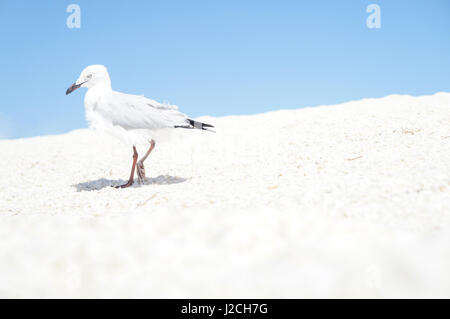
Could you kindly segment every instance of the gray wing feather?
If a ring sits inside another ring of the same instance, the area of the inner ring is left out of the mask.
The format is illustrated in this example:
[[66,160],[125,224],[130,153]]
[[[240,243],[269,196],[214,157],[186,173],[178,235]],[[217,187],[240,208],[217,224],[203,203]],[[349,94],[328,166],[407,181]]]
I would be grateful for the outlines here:
[[185,124],[188,116],[178,111],[178,107],[174,105],[164,104],[158,102],[147,98],[143,96],[125,94],[117,92],[113,92],[113,94],[108,96],[99,103],[98,111],[104,118],[108,120],[114,125],[118,125],[128,130],[133,129],[146,129],[155,130]]

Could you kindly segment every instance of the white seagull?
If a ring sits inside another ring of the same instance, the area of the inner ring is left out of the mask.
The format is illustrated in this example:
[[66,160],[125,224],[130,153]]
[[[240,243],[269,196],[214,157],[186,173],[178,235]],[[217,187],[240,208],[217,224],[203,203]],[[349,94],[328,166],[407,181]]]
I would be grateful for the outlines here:
[[113,132],[117,135],[117,133],[129,141],[133,141],[133,159],[130,177],[127,183],[116,187],[121,188],[125,188],[133,185],[135,169],[137,168],[138,179],[140,183],[144,183],[145,177],[144,162],[155,147],[155,140],[149,139],[150,146],[146,154],[137,162],[138,155],[134,141],[143,137],[147,138],[152,132],[163,129],[170,128],[180,128],[208,130],[214,126],[190,119],[184,114],[178,111],[178,107],[173,105],[162,104],[142,96],[126,94],[112,90],[110,78],[106,67],[102,65],[92,65],[85,68],[81,73],[76,82],[67,89],[66,95],[83,86],[88,89],[84,100],[86,112],[86,117],[92,128]]

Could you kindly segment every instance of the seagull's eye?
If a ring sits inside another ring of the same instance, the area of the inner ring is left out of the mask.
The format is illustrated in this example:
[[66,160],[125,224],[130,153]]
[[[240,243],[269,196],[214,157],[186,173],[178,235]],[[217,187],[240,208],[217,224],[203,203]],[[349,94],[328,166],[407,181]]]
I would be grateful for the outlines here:
[[92,74],[88,74],[86,77],[87,79],[91,79],[92,78]]

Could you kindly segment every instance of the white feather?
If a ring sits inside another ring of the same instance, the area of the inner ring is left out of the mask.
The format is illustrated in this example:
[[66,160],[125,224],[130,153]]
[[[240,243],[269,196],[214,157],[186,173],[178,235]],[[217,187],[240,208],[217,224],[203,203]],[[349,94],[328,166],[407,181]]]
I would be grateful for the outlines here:
[[88,88],[85,98],[86,117],[92,128],[105,131],[128,142],[137,143],[147,142],[150,137],[154,136],[157,131],[167,128],[172,128],[178,125],[186,125],[187,116],[179,111],[176,105],[163,104],[143,96],[127,94],[112,90],[109,75],[105,67],[96,65],[85,68],[76,83]]
[[140,96],[120,93],[120,92],[111,91],[101,95],[98,99],[94,106],[93,111],[97,113],[104,119],[113,125],[117,125],[127,130],[143,129],[156,130],[186,124],[187,116],[179,111],[176,106],[166,105],[161,104],[153,100]]

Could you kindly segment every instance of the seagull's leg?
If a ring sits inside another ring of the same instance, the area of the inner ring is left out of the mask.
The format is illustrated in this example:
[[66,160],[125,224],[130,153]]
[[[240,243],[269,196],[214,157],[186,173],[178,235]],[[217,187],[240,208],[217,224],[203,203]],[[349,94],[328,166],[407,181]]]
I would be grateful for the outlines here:
[[152,139],[150,142],[150,147],[146,154],[141,158],[137,164],[137,170],[138,178],[140,183],[143,184],[145,180],[145,173],[144,162],[150,154],[154,148],[155,146],[155,141]]
[[135,146],[133,146],[133,160],[131,172],[129,180],[126,184],[120,186],[116,186],[116,188],[126,188],[132,186],[134,181],[134,176],[136,164],[138,158],[138,154]]

